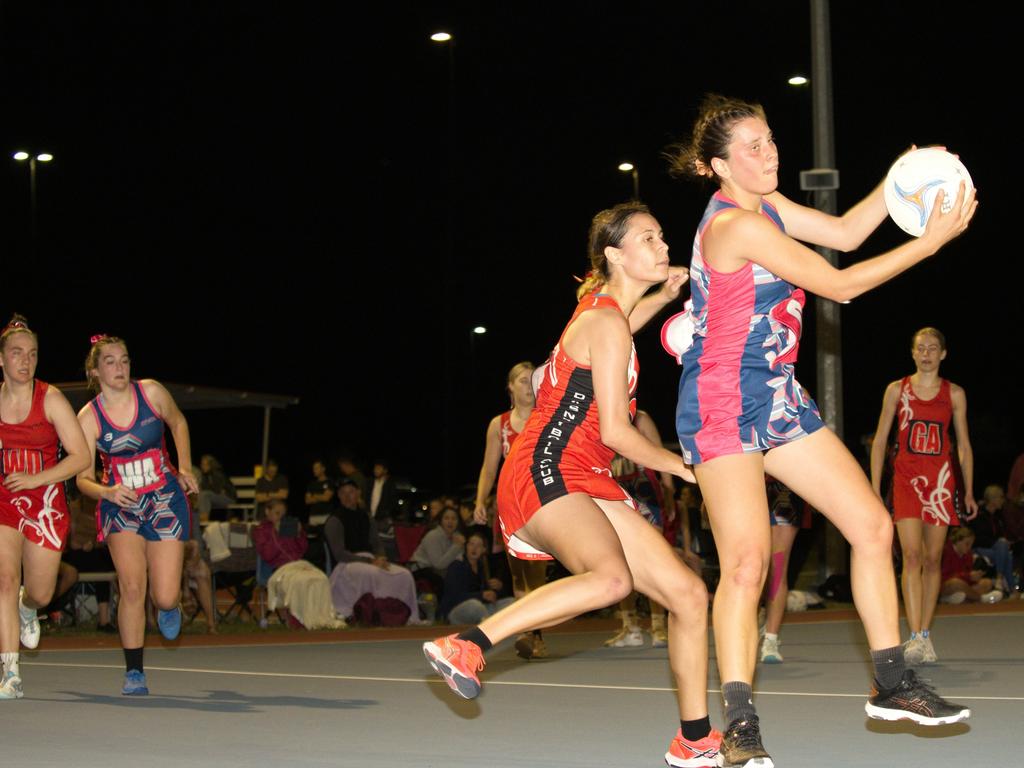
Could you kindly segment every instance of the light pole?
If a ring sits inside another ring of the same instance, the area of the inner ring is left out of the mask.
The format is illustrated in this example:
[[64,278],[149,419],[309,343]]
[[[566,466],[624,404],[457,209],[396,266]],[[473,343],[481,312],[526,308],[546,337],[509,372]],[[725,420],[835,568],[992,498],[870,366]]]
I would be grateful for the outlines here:
[[[810,0],[812,121],[813,169],[801,172],[801,189],[813,193],[814,208],[835,216],[837,210],[836,191],[839,187],[839,173],[835,166],[835,159],[829,0]],[[817,378],[817,398],[824,421],[842,440],[843,426],[840,304],[816,296]],[[827,522],[825,534],[825,553],[822,576],[848,571],[846,564],[847,544],[833,524]],[[817,251],[834,267],[839,267],[838,252],[833,249],[818,246]],[[801,82],[789,81],[795,85],[807,85],[806,78]]]
[[627,162],[623,162],[618,166],[618,170],[625,173],[631,173],[633,186],[633,201],[640,201],[639,190],[639,174],[638,170],[634,164]]
[[[455,37],[447,31],[438,31],[430,35],[431,41],[447,48],[448,58],[448,98],[446,147],[447,151],[447,196],[444,256],[443,260],[442,327],[445,371],[450,372],[455,369],[453,343],[453,299],[455,249],[454,232],[454,210],[456,203],[456,154],[457,148],[456,125],[456,90],[454,49]],[[454,411],[453,376],[445,376],[442,416],[444,424],[442,431],[442,455],[444,488],[451,488],[453,464],[452,424]],[[473,339],[471,334],[471,355]]]
[[36,254],[37,226],[37,192],[36,171],[37,163],[49,163],[54,159],[52,154],[46,152],[34,153],[18,150],[12,156],[18,162],[28,162],[30,179],[30,230],[31,236],[30,240],[31,254],[34,258]]

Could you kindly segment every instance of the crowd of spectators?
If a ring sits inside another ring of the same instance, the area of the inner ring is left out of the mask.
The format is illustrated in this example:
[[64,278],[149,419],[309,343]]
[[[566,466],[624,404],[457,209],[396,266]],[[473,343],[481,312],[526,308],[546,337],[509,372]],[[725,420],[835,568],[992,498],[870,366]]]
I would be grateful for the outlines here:
[[[328,585],[332,612],[339,620],[351,619],[361,598],[398,601],[408,609],[408,623],[437,619],[457,624],[474,624],[513,600],[502,543],[495,535],[493,496],[488,501],[488,525],[473,523],[474,499],[442,495],[425,500],[400,493],[386,460],[376,460],[368,477],[352,457],[343,456],[332,473],[323,459],[311,462],[301,501],[292,498],[289,479],[271,459],[255,481],[251,539],[265,573],[257,580],[265,590],[269,576],[284,566],[301,561],[311,564]],[[943,602],[994,601],[1019,597],[1024,556],[1024,455],[1011,472],[1009,495],[997,484],[986,487],[977,517],[950,531],[943,563]],[[200,492],[194,500],[196,519],[194,535],[187,547],[183,595],[194,604],[193,614],[204,614],[208,631],[216,632],[216,614],[211,587],[211,561],[199,530],[209,522],[239,517],[238,493],[216,457],[205,455],[200,460]],[[675,525],[667,533],[685,561],[704,577],[712,591],[715,585],[717,553],[697,487],[681,483],[677,492]],[[92,514],[73,505],[72,536],[62,566],[57,594],[50,610],[64,608],[79,571],[112,571],[105,547],[96,541]],[[108,585],[102,582],[95,584],[100,630],[112,631]],[[558,577],[559,566],[553,563],[550,576]],[[288,610],[279,613],[287,621]]]

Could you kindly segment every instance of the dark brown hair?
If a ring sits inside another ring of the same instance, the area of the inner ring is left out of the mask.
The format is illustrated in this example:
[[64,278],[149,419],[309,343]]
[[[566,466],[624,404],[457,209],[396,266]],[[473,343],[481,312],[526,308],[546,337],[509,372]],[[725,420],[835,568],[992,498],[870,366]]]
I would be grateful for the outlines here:
[[635,201],[616,205],[612,208],[600,211],[592,219],[588,240],[588,256],[592,267],[577,289],[577,297],[582,299],[586,295],[592,292],[599,286],[607,283],[610,277],[607,260],[604,251],[608,246],[620,248],[632,217],[637,214],[651,214],[646,205]]
[[689,140],[670,145],[664,154],[669,163],[669,174],[678,177],[704,177],[720,181],[710,164],[713,157],[728,159],[728,146],[732,139],[733,126],[739,121],[753,117],[766,120],[764,109],[760,104],[730,98],[715,94],[707,94],[702,102]]

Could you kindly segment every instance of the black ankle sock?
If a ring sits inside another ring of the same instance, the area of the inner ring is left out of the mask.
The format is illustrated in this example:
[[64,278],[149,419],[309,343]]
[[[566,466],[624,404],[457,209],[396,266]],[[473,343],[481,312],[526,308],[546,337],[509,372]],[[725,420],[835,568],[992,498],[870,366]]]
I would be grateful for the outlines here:
[[875,670],[875,679],[882,688],[891,689],[897,686],[903,678],[905,673],[905,663],[903,649],[900,644],[894,647],[870,652]]
[[485,652],[491,649],[492,644],[488,637],[478,627],[474,627],[456,636],[458,639],[472,642],[479,646],[481,651]]
[[681,730],[684,738],[691,742],[700,740],[710,734],[711,728],[709,716],[706,716],[701,719],[689,721],[681,720]]
[[136,670],[140,672],[144,672],[143,659],[144,647],[132,649],[123,649],[126,667],[126,671]]
[[722,691],[725,702],[725,708],[726,722],[730,725],[737,720],[745,719],[756,714],[752,701],[752,689],[749,683],[734,681],[723,684]]

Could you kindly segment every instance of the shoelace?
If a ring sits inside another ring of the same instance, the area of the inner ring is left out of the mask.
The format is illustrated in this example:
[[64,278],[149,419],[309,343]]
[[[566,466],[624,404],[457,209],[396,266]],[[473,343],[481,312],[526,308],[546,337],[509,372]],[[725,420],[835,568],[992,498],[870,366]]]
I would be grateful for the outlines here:
[[482,653],[476,644],[464,640],[463,642],[458,644],[454,642],[449,643],[452,653],[445,655],[455,656],[461,651],[464,655],[466,665],[476,672],[481,672],[484,668],[485,664]]
[[736,745],[742,747],[750,747],[763,748],[760,741],[760,737],[758,725],[758,718],[754,717],[750,717],[735,724],[730,730],[732,737],[731,741]]
[[476,673],[483,670],[485,665],[483,654],[475,644],[471,644],[466,653],[467,661]]
[[934,688],[928,681],[917,676],[913,670],[908,670],[905,678],[903,684],[905,690],[912,690],[919,696],[933,700],[942,700]]

